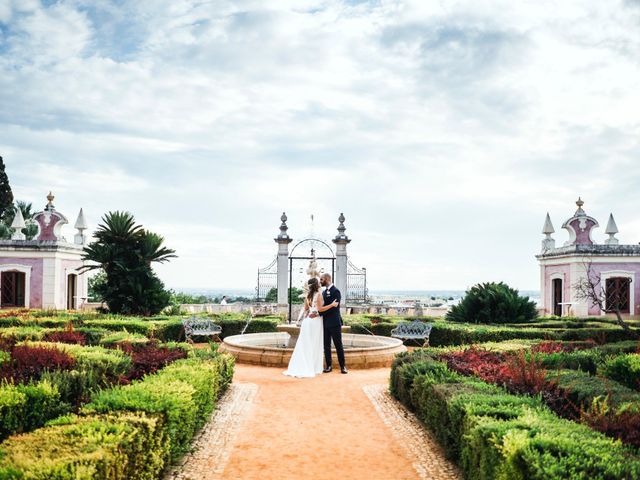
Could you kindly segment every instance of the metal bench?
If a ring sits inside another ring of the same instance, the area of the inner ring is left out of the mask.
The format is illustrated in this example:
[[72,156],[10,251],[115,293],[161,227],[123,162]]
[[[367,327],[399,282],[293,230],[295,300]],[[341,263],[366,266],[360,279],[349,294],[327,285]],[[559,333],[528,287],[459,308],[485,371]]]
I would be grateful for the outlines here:
[[428,324],[418,320],[415,320],[411,322],[402,322],[398,324],[398,326],[391,331],[391,337],[406,340],[420,340],[423,342],[423,346],[428,346],[430,332],[432,328],[432,324]]
[[212,319],[192,317],[187,319],[183,319],[182,321],[185,332],[186,339],[189,343],[193,343],[192,336],[205,336],[212,337],[212,341],[220,342],[220,335],[222,331],[222,327],[213,323]]

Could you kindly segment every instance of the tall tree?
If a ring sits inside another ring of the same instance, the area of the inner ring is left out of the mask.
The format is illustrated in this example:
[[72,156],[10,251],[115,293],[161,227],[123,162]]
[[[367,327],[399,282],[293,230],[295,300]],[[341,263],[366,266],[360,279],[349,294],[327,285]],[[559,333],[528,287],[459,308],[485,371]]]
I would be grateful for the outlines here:
[[146,230],[135,222],[133,215],[127,212],[116,212],[106,214],[94,235],[95,240],[84,248],[83,260],[91,262],[80,270],[100,270],[104,272],[106,280],[93,285],[94,291],[108,305],[110,312],[126,314],[151,315],[159,312],[170,303],[170,293],[164,289],[164,285],[152,270],[152,263],[164,263],[175,257],[175,251],[163,246],[164,238]]
[[14,208],[13,204],[14,198],[5,169],[5,165],[2,157],[0,155],[0,220],[6,223],[5,219],[7,215],[10,215],[13,220]]

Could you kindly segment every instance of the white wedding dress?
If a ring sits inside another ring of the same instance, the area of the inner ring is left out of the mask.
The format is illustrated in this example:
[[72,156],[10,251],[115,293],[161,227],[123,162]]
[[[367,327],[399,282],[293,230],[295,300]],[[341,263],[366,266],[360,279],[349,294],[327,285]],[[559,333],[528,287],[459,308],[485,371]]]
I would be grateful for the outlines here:
[[321,316],[317,316],[313,318],[309,317],[309,313],[318,313],[316,306],[319,292],[314,295],[310,310],[307,315],[303,318],[300,329],[300,333],[287,369],[284,373],[286,375],[301,378],[310,378],[322,373],[323,367],[323,320]]

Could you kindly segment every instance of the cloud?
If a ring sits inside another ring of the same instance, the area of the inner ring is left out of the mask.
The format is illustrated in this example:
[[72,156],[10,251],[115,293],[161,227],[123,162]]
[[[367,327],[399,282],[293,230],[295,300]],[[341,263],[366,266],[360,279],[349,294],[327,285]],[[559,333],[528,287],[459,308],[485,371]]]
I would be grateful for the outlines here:
[[393,0],[356,2],[333,0],[222,1],[178,0],[66,0],[0,2],[0,145],[16,195],[39,205],[50,188],[56,190],[58,207],[70,216],[82,205],[94,226],[106,210],[130,209],[143,224],[162,233],[181,258],[159,269],[169,286],[253,286],[256,269],[273,258],[280,213],[286,209],[296,240],[309,233],[311,212],[315,214],[317,235],[332,238],[340,211],[345,211],[354,262],[368,267],[371,288],[461,288],[486,279],[504,279],[523,289],[536,288],[538,279],[536,261],[543,215],[549,210],[557,226],[572,213],[578,194],[587,200],[587,211],[603,221],[613,209],[625,240],[635,244],[640,234],[633,206],[637,201],[640,93],[638,9],[628,0],[615,3],[543,0],[533,3],[482,0],[458,2]]

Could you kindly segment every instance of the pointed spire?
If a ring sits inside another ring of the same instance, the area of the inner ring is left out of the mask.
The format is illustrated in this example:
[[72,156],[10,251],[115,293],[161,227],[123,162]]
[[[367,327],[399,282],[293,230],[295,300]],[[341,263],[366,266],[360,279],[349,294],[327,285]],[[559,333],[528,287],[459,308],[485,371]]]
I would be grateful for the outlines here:
[[26,238],[22,231],[26,226],[22,212],[19,207],[17,208],[11,227],[14,231],[11,238],[13,240],[25,240]]
[[542,232],[546,236],[542,241],[542,252],[544,253],[551,250],[555,249],[555,240],[550,235],[556,232],[551,221],[549,213],[547,212]]
[[80,210],[76,221],[74,227],[75,228],[82,231],[83,230],[87,229],[88,227],[83,211],[82,207]]
[[74,226],[79,232],[74,236],[74,243],[78,245],[83,245],[87,242],[84,234],[84,230],[88,229],[88,225],[83,212],[83,209],[81,208]]
[[611,213],[606,227],[605,234],[609,234],[609,238],[605,240],[605,244],[611,245],[615,245],[619,243],[619,240],[615,236],[619,231],[616,223],[612,213]]
[[546,217],[543,228],[542,233],[548,236],[556,232],[551,221],[549,213],[547,211]]

